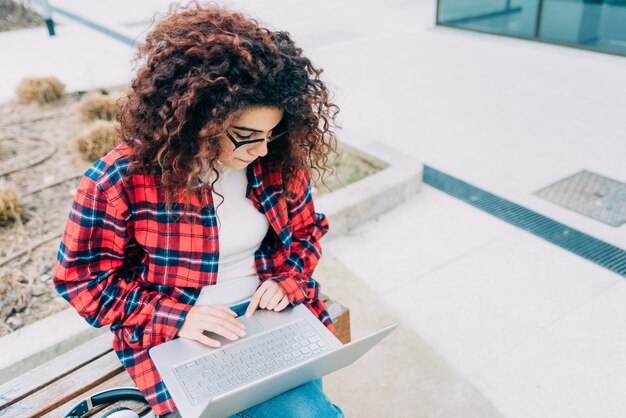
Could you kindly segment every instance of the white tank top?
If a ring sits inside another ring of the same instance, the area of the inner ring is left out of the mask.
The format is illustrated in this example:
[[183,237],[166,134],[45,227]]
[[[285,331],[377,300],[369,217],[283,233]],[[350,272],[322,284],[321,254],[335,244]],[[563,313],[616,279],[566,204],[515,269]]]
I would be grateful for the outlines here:
[[[247,186],[246,169],[235,170],[222,165],[220,178],[214,186],[215,191],[221,194],[224,198],[223,203],[221,197],[213,191],[213,201],[218,218],[219,256],[217,284],[203,287],[195,305],[203,305],[208,304],[230,306],[246,301],[253,295],[258,286],[259,281],[254,262],[254,254],[259,247],[270,226],[266,217],[256,209],[251,201],[245,196]],[[206,176],[201,179],[206,181]]]

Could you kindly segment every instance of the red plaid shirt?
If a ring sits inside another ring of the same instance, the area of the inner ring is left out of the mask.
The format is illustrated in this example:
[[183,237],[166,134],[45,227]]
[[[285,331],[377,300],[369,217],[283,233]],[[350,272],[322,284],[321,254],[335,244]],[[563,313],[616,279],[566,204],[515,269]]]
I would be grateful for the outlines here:
[[[123,365],[158,415],[173,411],[175,406],[148,354],[148,348],[173,339],[182,325],[186,315],[195,302],[203,286],[216,284],[218,277],[219,244],[216,213],[212,203],[212,195],[208,193],[209,205],[201,207],[198,199],[192,198],[192,209],[186,213],[181,201],[166,208],[160,176],[155,174],[135,174],[128,181],[124,179],[130,150],[126,145],[120,145],[88,170],[79,185],[58,253],[54,276],[55,289],[94,327],[109,325],[114,335],[113,347]],[[271,229],[255,254],[256,269],[261,282],[270,279],[279,284],[293,305],[303,303],[334,333],[334,329],[323,302],[318,298],[319,286],[311,276],[321,254],[319,239],[329,230],[325,216],[315,212],[310,192],[310,177],[303,172],[294,179],[293,197],[280,198],[283,188],[280,172],[273,170],[258,159],[247,168],[247,196],[268,219]]]

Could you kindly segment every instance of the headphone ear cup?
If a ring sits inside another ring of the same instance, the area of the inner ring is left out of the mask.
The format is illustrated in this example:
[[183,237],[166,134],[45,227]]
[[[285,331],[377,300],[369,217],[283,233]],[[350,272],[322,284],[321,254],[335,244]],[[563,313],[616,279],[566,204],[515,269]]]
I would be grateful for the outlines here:
[[128,408],[124,407],[119,407],[109,411],[102,416],[102,418],[139,418],[139,415],[133,411]]
[[[108,389],[101,392],[97,393],[75,405],[64,416],[64,418],[78,418],[82,417],[90,411],[93,407],[103,405],[112,404],[118,401],[125,400],[131,400],[149,405],[140,391],[135,387],[120,387],[118,388]],[[139,418],[139,415],[130,409],[123,407],[118,407],[104,414],[103,417],[118,418]],[[150,408],[148,411],[141,416],[147,418],[155,416]]]

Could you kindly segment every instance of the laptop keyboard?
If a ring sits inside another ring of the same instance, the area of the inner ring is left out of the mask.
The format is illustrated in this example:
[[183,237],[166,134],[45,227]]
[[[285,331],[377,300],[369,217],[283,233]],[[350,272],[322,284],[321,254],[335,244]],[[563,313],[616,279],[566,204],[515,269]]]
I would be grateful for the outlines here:
[[286,368],[305,359],[312,357],[330,349],[330,347],[316,331],[302,319],[289,325],[278,328],[271,332],[242,342],[184,364],[175,367],[175,374],[185,390],[189,399],[194,406],[226,391],[253,381]]

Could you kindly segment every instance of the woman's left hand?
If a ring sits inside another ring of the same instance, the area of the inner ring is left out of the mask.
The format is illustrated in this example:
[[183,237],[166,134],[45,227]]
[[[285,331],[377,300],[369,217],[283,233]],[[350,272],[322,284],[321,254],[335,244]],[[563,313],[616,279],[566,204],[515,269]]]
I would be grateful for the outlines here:
[[271,280],[265,280],[252,296],[250,303],[246,311],[246,317],[251,317],[257,308],[278,311],[285,309],[289,304],[289,299],[280,286],[275,282]]

